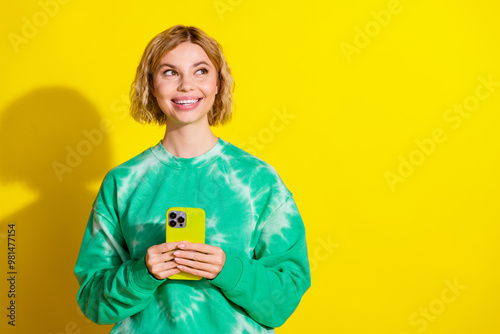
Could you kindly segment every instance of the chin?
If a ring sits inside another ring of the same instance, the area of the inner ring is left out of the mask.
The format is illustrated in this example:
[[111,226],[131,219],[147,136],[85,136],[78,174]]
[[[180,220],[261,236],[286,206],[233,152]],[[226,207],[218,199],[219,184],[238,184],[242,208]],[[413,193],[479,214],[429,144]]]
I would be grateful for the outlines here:
[[202,124],[206,123],[208,126],[208,118],[203,116],[201,117],[175,117],[175,118],[167,116],[167,117],[170,121],[171,122],[176,124],[181,125],[198,124],[196,123]]

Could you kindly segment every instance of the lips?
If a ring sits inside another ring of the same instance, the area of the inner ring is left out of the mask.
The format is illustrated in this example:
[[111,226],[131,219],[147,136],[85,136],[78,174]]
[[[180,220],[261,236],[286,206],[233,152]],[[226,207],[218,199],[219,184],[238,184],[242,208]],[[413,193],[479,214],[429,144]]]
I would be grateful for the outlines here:
[[172,99],[171,102],[173,106],[176,110],[185,111],[187,111],[196,110],[203,100],[203,98],[189,96],[187,97],[180,97]]
[[172,102],[179,105],[188,105],[195,104],[201,100],[203,98],[192,96],[187,96],[183,97],[180,97],[172,99]]

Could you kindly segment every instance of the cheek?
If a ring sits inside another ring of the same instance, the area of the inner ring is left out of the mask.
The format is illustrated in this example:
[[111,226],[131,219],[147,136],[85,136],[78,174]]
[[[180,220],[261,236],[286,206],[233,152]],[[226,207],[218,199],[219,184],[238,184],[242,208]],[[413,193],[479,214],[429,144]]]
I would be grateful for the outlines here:
[[155,86],[155,96],[158,98],[167,97],[172,94],[172,91],[175,91],[175,87],[171,84],[173,83],[165,82],[157,82]]
[[217,78],[212,79],[214,80],[210,80],[205,83],[204,84],[204,88],[205,92],[209,93],[211,95],[215,95],[215,94],[217,91]]

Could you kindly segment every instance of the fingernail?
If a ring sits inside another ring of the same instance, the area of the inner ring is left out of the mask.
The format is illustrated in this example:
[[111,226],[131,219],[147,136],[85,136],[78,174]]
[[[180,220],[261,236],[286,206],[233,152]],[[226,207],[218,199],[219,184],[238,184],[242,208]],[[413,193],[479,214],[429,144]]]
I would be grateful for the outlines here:
[[177,247],[182,248],[186,247],[185,246],[184,244],[181,244]]
[[180,253],[179,251],[176,251],[172,254],[177,255],[181,254]]

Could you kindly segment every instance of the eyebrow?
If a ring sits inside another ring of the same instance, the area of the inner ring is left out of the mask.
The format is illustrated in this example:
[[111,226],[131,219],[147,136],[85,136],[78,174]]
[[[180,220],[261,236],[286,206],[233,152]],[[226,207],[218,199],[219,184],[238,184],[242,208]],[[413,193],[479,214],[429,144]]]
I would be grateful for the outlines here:
[[[172,68],[176,68],[176,66],[171,64],[165,63],[163,63],[158,67],[159,69],[165,66],[172,67]],[[191,67],[195,67],[199,65],[204,64],[208,66],[210,66],[207,62],[203,61],[201,61],[196,63]]]

